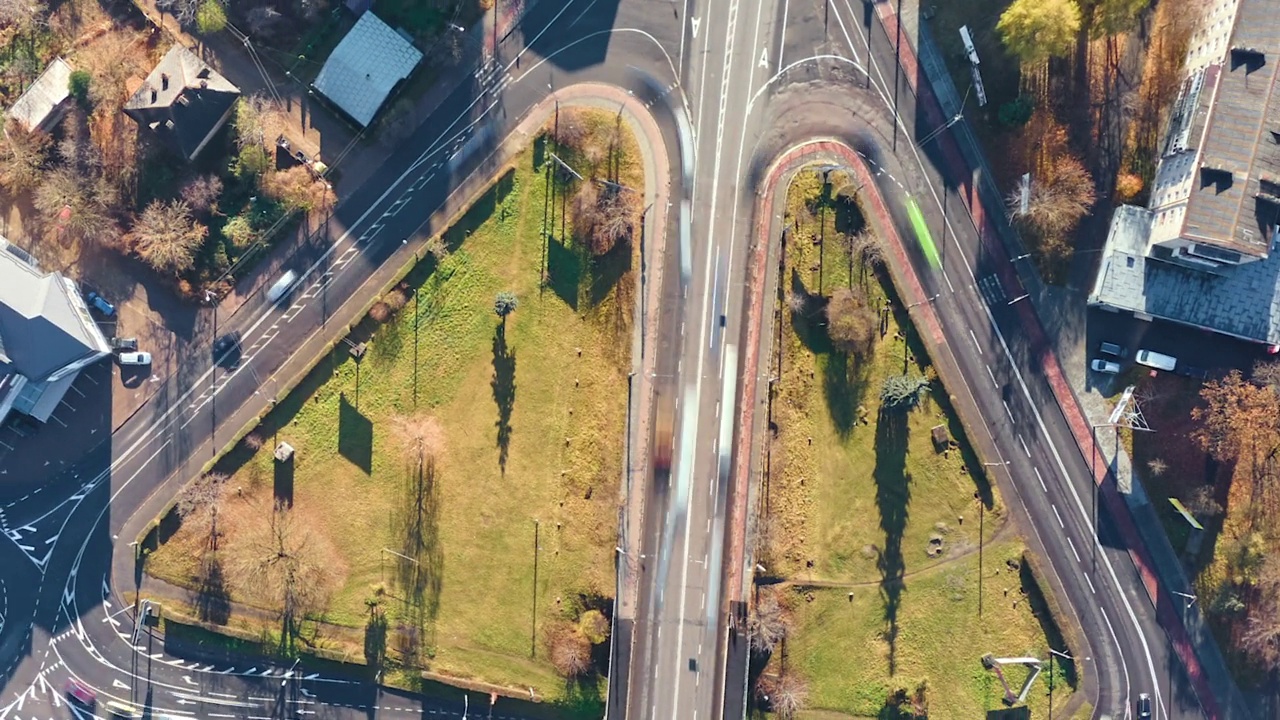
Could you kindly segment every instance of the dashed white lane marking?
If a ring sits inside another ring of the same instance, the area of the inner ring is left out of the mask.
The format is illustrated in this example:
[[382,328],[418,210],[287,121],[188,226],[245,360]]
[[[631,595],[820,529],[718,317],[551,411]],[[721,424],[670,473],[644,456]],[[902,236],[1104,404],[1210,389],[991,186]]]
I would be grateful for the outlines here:
[[993,384],[993,387],[998,390],[999,388],[999,384],[994,376],[994,374],[989,365],[986,366],[986,370]]
[[1092,594],[1096,594],[1096,591],[1094,587],[1088,574],[1085,574],[1084,577],[1087,583]]
[[1028,447],[1020,433],[1017,437],[1021,445],[1025,455],[1029,458],[1031,457],[1029,451]]
[[1009,406],[1006,401],[1002,400],[1002,404],[1011,422],[1016,422],[1013,417]]
[[1078,564],[1081,562],[1081,558],[1073,542],[1068,535],[1067,539],[1072,552]]
[[975,334],[971,328],[969,332],[974,343],[975,347],[978,351],[980,355],[984,354],[982,349],[977,339]]
[[1051,507],[1059,524],[1061,529],[1065,529],[1065,526],[1061,517],[1058,510],[1057,511],[1056,505],[1051,505]]
[[1033,466],[1033,469],[1039,481],[1043,491],[1047,494],[1047,487],[1044,481],[1038,468]]

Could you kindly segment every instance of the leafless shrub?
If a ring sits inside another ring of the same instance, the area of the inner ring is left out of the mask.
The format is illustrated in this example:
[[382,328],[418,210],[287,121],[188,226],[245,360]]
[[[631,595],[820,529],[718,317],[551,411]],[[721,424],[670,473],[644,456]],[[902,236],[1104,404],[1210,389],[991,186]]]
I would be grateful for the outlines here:
[[181,199],[188,204],[192,211],[198,213],[216,211],[216,204],[224,187],[221,180],[217,175],[207,174],[192,178],[182,189],[180,195]]
[[784,608],[779,601],[775,591],[762,591],[748,618],[748,633],[752,649],[756,652],[762,654],[772,653],[789,633],[789,622]]
[[404,290],[397,288],[389,291],[382,297],[382,301],[394,312],[398,311],[407,305],[408,296]]
[[576,626],[565,623],[557,623],[548,627],[548,648],[552,665],[559,674],[566,678],[575,678],[586,674],[591,666],[591,644]]
[[392,315],[392,309],[384,302],[380,300],[372,305],[368,313],[370,318],[379,323],[385,323]]

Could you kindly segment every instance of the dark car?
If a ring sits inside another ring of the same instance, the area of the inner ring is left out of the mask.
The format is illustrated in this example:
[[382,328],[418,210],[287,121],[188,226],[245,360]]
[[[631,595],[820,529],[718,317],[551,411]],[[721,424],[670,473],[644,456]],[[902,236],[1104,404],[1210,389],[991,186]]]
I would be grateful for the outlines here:
[[1209,376],[1208,370],[1190,365],[1178,365],[1175,371],[1178,374],[1191,378],[1201,380],[1207,380]]
[[91,290],[85,297],[88,304],[107,317],[115,316],[116,308],[97,293]]
[[1151,709],[1151,701],[1148,694],[1144,693],[1139,695],[1136,706],[1138,720],[1150,720],[1152,716]]
[[136,338],[112,338],[111,343],[111,347],[114,352],[128,352],[137,350],[138,342]]

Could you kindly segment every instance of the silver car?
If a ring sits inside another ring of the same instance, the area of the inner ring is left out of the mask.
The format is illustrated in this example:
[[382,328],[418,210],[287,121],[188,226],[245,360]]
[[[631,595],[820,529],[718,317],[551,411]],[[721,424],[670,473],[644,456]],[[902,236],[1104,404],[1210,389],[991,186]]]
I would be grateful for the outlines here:
[[1120,364],[1100,358],[1092,360],[1090,366],[1093,371],[1106,374],[1118,374],[1120,371]]
[[134,366],[151,365],[152,358],[149,352],[141,351],[129,352],[120,353],[118,357],[120,365],[129,366]]

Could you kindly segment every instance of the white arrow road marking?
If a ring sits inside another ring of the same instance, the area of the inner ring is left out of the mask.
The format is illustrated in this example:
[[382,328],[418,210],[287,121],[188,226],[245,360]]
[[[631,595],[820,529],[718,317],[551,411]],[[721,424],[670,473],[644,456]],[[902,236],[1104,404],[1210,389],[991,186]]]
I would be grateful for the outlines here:
[[198,686],[198,683],[192,680],[190,676],[185,675],[181,678],[188,684],[194,686]]
[[691,22],[692,22],[692,30],[693,36],[696,40],[698,34],[698,30],[700,23],[700,18],[694,17]]
[[118,679],[113,679],[113,687],[123,689],[129,689],[129,686]]
[[767,51],[767,46],[766,48],[762,48],[762,52],[758,65],[760,67],[768,68],[769,66]]
[[183,703],[183,700],[195,703],[202,703],[217,705],[227,707],[238,707],[245,708],[258,707],[258,703],[248,703],[231,700],[226,700],[218,698],[212,698],[189,694],[174,690],[171,694],[178,698],[178,703]]

